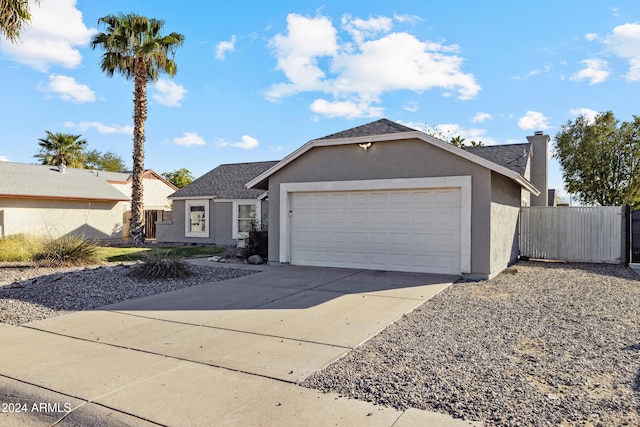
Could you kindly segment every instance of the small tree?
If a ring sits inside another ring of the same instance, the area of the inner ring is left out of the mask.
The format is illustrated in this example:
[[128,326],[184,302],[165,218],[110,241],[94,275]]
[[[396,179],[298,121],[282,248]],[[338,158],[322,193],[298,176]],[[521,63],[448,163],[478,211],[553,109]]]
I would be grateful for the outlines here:
[[586,205],[619,205],[628,204],[636,208],[640,207],[640,117],[634,116],[633,122],[624,122],[618,127],[619,122],[611,111],[599,114],[592,122],[582,115],[573,121],[568,121],[555,136],[555,156],[560,164],[567,191],[576,194],[577,199]]
[[178,188],[182,188],[193,182],[194,178],[190,171],[186,168],[182,168],[171,172],[163,172],[161,175],[170,182]]
[[85,158],[84,167],[88,169],[92,169],[115,172],[121,172],[126,170],[126,166],[123,159],[112,151],[108,151],[104,153],[97,150],[90,150],[85,153]]

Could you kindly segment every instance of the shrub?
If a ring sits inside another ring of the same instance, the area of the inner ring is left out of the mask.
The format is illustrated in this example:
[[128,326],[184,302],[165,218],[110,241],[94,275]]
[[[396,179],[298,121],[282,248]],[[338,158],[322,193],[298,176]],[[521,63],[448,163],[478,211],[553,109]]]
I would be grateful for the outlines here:
[[142,262],[133,266],[129,274],[134,277],[147,280],[181,278],[191,277],[192,273],[189,264],[179,257],[175,256],[171,253],[161,254],[157,247],[156,250],[144,254],[144,258]]
[[29,262],[34,260],[35,256],[42,248],[42,242],[37,238],[25,235],[14,235],[0,239],[0,262]]
[[54,267],[69,266],[78,266],[95,264],[101,262],[101,258],[98,254],[98,247],[95,242],[88,240],[83,237],[74,235],[67,235],[55,239],[51,239],[44,242],[42,250],[34,258],[42,265]]

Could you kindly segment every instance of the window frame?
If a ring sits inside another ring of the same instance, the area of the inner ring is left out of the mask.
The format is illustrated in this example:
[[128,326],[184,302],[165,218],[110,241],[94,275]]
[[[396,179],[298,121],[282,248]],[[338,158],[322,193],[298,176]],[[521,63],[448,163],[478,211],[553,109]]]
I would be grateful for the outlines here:
[[[209,199],[194,199],[190,200],[185,200],[185,237],[210,237],[209,226],[211,222],[209,214],[210,211],[209,206]],[[191,207],[202,206],[204,207],[204,231],[190,231],[191,219]]]
[[255,206],[255,218],[257,226],[260,227],[261,223],[261,201],[254,199],[241,199],[237,200],[230,200],[232,203],[233,214],[232,215],[232,239],[244,239],[248,238],[248,232],[239,232],[239,223],[240,219],[239,212],[239,206],[246,205]]

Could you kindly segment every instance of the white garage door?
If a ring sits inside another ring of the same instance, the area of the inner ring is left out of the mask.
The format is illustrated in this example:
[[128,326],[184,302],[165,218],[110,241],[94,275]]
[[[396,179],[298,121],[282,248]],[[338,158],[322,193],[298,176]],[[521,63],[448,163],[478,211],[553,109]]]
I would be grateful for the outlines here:
[[324,266],[383,270],[459,274],[461,270],[461,205],[460,188],[448,189],[427,189],[367,191],[305,192],[291,194],[291,263],[295,265]]

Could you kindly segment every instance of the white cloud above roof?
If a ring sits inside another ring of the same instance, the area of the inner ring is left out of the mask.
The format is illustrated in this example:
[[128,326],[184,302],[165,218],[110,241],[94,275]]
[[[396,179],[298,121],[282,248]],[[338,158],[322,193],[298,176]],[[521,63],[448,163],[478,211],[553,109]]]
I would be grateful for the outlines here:
[[233,142],[220,139],[215,143],[219,147],[231,147],[240,148],[245,150],[249,150],[258,147],[260,141],[248,135],[243,135],[240,141]]
[[544,115],[543,113],[534,111],[527,111],[525,115],[518,120],[518,125],[521,129],[526,130],[544,130],[550,128],[549,123],[548,125],[549,118]]
[[81,13],[76,7],[76,0],[42,1],[39,5],[29,4],[32,17],[30,24],[24,27],[21,33],[21,42],[13,44],[4,38],[0,39],[0,51],[18,62],[29,66],[39,71],[46,72],[51,66],[56,65],[66,68],[76,68],[81,63],[82,57],[78,48],[87,46],[92,36],[98,31],[93,28],[87,28],[83,22]]
[[487,120],[492,118],[491,114],[482,112],[477,112],[473,117],[471,121],[474,123],[482,123]]
[[224,60],[227,52],[232,52],[235,48],[236,36],[233,34],[230,41],[223,41],[219,42],[216,46],[216,53],[215,58],[219,60]]
[[610,73],[607,61],[600,59],[588,59],[580,61],[580,63],[585,65],[585,68],[572,76],[570,80],[581,80],[588,79],[590,84],[596,84],[604,82],[609,77]]
[[201,136],[194,132],[184,132],[182,137],[177,137],[172,140],[174,144],[187,147],[194,146],[204,145],[206,144],[205,140]]
[[181,106],[181,102],[188,91],[181,85],[177,84],[171,80],[167,79],[159,79],[154,83],[152,97],[161,104],[166,106],[173,107]]
[[83,132],[91,129],[95,129],[98,133],[103,134],[124,134],[133,135],[133,127],[128,125],[106,125],[96,121],[88,122],[77,122],[67,121],[63,123],[65,127],[74,129],[77,131]]
[[90,89],[88,85],[77,83],[73,77],[61,75],[50,75],[47,84],[42,83],[37,86],[39,90],[46,93],[53,93],[57,95],[63,100],[78,103],[92,102],[96,100],[95,92]]
[[614,28],[612,33],[605,38],[604,42],[608,49],[617,56],[628,61],[629,67],[626,76],[629,81],[640,81],[640,23],[628,23]]
[[446,45],[442,42],[423,41],[406,32],[391,32],[395,18],[380,17],[365,19],[344,15],[341,21],[343,33],[339,34],[338,30],[328,18],[323,16],[309,17],[291,13],[287,18],[287,33],[274,36],[269,44],[277,57],[277,68],[284,72],[288,82],[273,84],[266,93],[267,99],[274,101],[302,92],[322,92],[330,95],[332,99],[315,100],[311,107],[315,112],[331,117],[371,117],[382,114],[380,97],[385,93],[402,90],[409,90],[417,93],[436,88],[442,89],[445,95],[457,94],[458,99],[466,100],[474,98],[481,89],[473,75],[462,71],[463,59],[457,55],[460,49],[457,45]]

